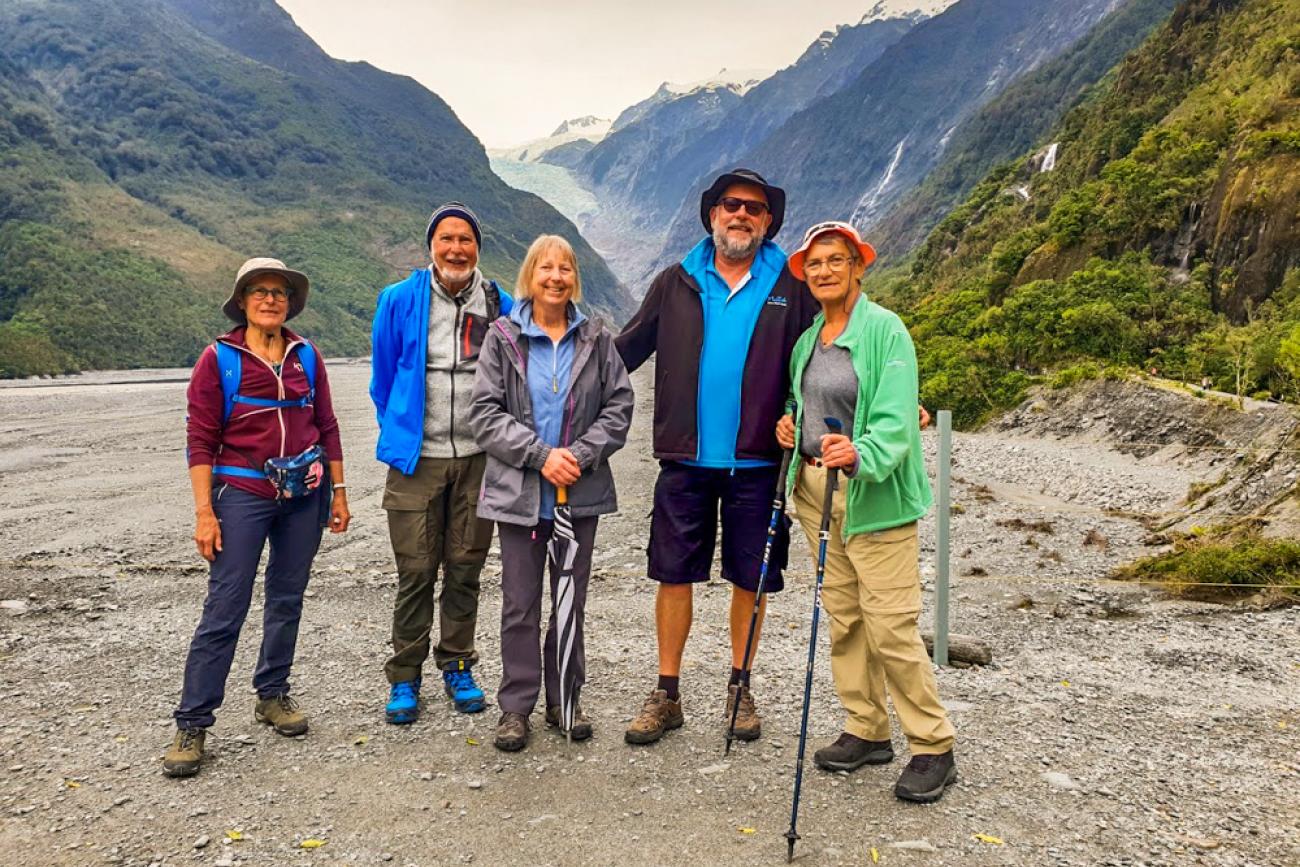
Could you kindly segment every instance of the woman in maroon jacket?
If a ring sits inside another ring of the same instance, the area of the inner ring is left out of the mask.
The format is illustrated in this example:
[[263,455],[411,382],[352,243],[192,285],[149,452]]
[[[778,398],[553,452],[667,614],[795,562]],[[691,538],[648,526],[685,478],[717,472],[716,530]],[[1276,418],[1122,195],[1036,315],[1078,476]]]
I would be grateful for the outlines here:
[[194,369],[188,391],[188,464],[196,511],[194,539],[200,554],[212,564],[202,616],[189,648],[180,703],[174,714],[178,731],[163,761],[166,775],[191,776],[199,771],[206,733],[222,700],[239,633],[248,611],[261,550],[269,540],[270,553],[266,572],[263,641],[253,681],[258,697],[254,716],[287,737],[306,733],[308,721],[289,692],[288,678],[293,660],[305,589],[325,523],[335,533],[346,532],[350,519],[343,477],[342,450],[324,364],[315,349],[283,324],[304,309],[310,284],[305,276],[274,259],[249,259],[241,268],[223,312],[238,325],[203,352]]

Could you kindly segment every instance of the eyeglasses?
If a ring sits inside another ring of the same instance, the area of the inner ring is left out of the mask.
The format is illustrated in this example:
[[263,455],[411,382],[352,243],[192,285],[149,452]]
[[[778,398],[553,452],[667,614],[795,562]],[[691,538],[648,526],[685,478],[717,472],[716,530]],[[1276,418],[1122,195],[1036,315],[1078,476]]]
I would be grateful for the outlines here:
[[840,272],[856,260],[852,257],[837,254],[824,259],[806,260],[803,267],[805,273],[810,274],[821,271],[824,267],[833,272]]
[[720,199],[718,203],[726,213],[735,214],[743,207],[748,216],[759,217],[768,212],[769,208],[767,204],[759,201],[742,199],[734,197],[725,197]]
[[277,288],[254,287],[246,290],[246,295],[254,300],[261,301],[271,297],[278,301],[285,300],[292,297],[293,291]]

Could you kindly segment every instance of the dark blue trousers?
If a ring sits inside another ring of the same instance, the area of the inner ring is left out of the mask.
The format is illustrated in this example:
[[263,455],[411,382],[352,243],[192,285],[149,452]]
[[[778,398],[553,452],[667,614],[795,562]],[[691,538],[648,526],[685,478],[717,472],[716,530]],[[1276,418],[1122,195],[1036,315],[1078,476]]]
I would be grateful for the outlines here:
[[210,566],[209,584],[201,619],[191,642],[185,668],[181,702],[173,715],[179,728],[211,726],[223,698],[239,635],[249,610],[257,568],[264,545],[269,539],[270,551],[266,573],[262,644],[253,682],[260,699],[289,693],[288,677],[294,657],[305,592],[313,560],[320,544],[328,485],[323,485],[312,495],[297,500],[279,501],[258,497],[228,485],[219,485],[213,497],[214,510],[221,526],[222,548]]

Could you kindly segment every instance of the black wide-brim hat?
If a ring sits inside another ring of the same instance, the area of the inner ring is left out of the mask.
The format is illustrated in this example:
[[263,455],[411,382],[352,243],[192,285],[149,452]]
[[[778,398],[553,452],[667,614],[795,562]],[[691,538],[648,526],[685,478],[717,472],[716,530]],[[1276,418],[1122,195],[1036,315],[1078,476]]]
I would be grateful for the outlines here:
[[743,168],[736,168],[719,176],[703,194],[701,198],[700,214],[702,223],[707,233],[712,233],[712,228],[709,213],[727,188],[735,184],[745,184],[759,187],[764,190],[772,220],[765,236],[768,240],[774,238],[781,228],[784,220],[786,200],[785,191],[781,188],[770,184],[757,172]]

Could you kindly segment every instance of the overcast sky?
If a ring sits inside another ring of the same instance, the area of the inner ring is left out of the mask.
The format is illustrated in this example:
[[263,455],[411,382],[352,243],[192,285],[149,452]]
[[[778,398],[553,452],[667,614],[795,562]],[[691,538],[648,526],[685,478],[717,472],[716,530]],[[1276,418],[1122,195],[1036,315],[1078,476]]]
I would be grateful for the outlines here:
[[[332,56],[348,60],[365,60],[385,70],[411,76],[441,96],[488,147],[504,147],[547,135],[564,119],[589,114],[611,118],[627,106],[650,95],[662,81],[686,82],[713,77],[722,67],[773,71],[792,63],[821,32],[843,23],[856,23],[877,0],[825,0],[805,6],[785,0],[599,0],[459,0],[278,0],[300,26]],[[906,10],[930,4],[934,0],[885,0],[888,8]]]

